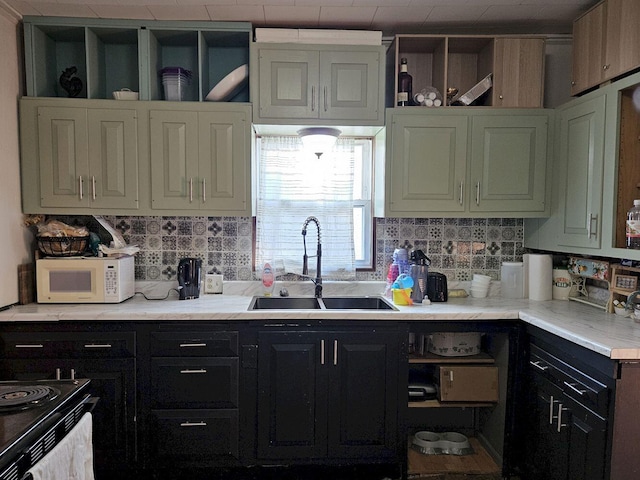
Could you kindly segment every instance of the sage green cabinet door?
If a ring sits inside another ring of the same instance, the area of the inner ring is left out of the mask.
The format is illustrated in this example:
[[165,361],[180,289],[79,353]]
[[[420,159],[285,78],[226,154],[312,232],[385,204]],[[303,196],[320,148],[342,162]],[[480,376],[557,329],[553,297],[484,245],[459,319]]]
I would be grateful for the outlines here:
[[249,110],[247,106],[240,111],[211,111],[151,110],[150,119],[152,208],[165,210],[169,214],[173,211],[181,212],[208,210],[204,213],[232,215],[245,215],[250,206]]
[[260,48],[258,63],[260,83],[259,88],[259,116],[265,118],[319,118],[319,107],[318,103],[319,93],[318,77],[319,73],[319,52],[312,50],[286,50],[266,48]]
[[86,112],[85,108],[47,107],[41,107],[37,109],[38,140],[37,138],[40,166],[39,172],[40,180],[40,206],[45,207],[87,207],[89,200],[87,180],[89,174]]
[[559,150],[557,158],[558,165],[556,179],[559,219],[558,245],[577,247],[600,248],[601,238],[603,183],[605,116],[605,94],[561,111],[559,119]]
[[470,177],[473,191],[468,208],[472,212],[545,212],[546,203],[547,151],[548,114],[539,115],[482,115],[472,117],[472,140]]
[[103,208],[107,209],[120,208],[138,208],[138,180],[137,119],[135,110],[125,110],[89,109],[87,113],[89,165],[90,175],[89,179],[90,204],[91,208]]
[[199,208],[198,187],[198,114],[194,111],[151,110],[150,115],[150,137],[152,209],[168,209],[185,210]]
[[378,119],[379,98],[382,90],[379,84],[380,56],[379,52],[355,52],[333,51],[320,51],[320,118],[339,119],[351,119],[374,120]]
[[237,211],[239,215],[245,213],[250,206],[249,191],[250,168],[247,160],[250,156],[248,150],[249,146],[246,140],[249,136],[249,121],[246,114],[242,112],[213,113],[209,112],[199,112],[199,171],[201,208],[214,210]]
[[387,216],[413,216],[435,212],[464,212],[465,208],[464,196],[467,156],[467,131],[468,120],[466,116],[399,115],[391,114],[391,132],[388,137],[386,174],[387,190]]

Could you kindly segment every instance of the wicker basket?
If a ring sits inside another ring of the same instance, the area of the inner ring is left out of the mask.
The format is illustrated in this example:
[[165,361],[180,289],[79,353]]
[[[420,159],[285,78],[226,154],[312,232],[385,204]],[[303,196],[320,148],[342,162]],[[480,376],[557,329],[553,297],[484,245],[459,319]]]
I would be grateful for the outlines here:
[[48,256],[80,256],[85,252],[89,241],[90,236],[74,237],[69,236],[65,237],[55,237],[37,236],[38,247],[41,252]]

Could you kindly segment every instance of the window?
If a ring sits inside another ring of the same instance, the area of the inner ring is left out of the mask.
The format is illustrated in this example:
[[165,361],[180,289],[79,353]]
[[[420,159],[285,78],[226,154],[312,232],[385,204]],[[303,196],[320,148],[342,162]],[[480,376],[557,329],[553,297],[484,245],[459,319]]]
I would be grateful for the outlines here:
[[[355,279],[355,269],[371,267],[372,263],[372,138],[340,137],[332,151],[324,154],[318,159],[314,153],[304,151],[299,137],[277,136],[263,136],[257,139],[256,161],[256,266],[262,265],[266,261],[274,262],[278,273],[301,273],[304,248],[302,233],[303,224],[310,215],[318,218],[321,228],[322,258],[322,276],[331,279]],[[310,257],[316,254],[317,240],[315,223],[307,226],[306,245],[307,253]],[[316,258],[309,258],[310,275],[315,271]]]

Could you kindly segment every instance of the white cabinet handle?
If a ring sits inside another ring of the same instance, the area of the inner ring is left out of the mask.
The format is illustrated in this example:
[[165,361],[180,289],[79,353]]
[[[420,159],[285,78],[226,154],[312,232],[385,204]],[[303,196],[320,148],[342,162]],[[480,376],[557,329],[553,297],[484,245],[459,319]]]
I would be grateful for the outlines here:
[[208,370],[204,369],[183,369],[185,370],[180,370],[180,373],[183,374],[206,374]]
[[82,200],[84,195],[83,194],[83,179],[81,175],[78,177],[79,187],[79,199]]
[[555,403],[558,403],[558,400],[554,400],[554,398],[551,394],[549,402],[549,424],[552,425],[557,416],[554,415],[554,407]]
[[189,201],[192,202],[193,202],[193,178],[190,178],[189,181]]
[[76,374],[75,369],[70,369],[70,376],[71,380],[75,380],[75,376]]
[[182,343],[178,345],[181,348],[202,347],[206,347],[208,345],[205,343]]
[[530,365],[536,368],[541,371],[545,371],[548,370],[549,366],[546,366],[540,365],[540,361],[529,361]]
[[45,346],[42,344],[17,344],[16,343],[15,348],[42,348]]
[[337,365],[338,361],[338,341],[336,340],[334,340],[334,349],[333,360],[333,364],[334,366]]
[[91,180],[92,190],[92,200],[96,201],[96,183],[95,176],[92,176],[92,182]]
[[321,354],[321,365],[324,365],[325,363],[325,342],[323,338],[320,342]]
[[479,206],[480,200],[480,181],[477,181],[476,186],[476,205]]
[[564,427],[568,426],[568,424],[562,423],[562,412],[566,412],[570,409],[564,408],[563,409],[563,404],[559,403],[558,407],[557,426],[557,432],[561,432],[562,427]]
[[203,203],[206,203],[206,180],[204,177],[202,180],[202,199]]
[[103,349],[112,348],[112,345],[110,344],[86,344],[85,343],[84,348],[98,348]]
[[311,95],[311,111],[315,111],[316,107],[316,101],[315,94],[316,96],[315,90],[316,90],[315,86],[312,86]]
[[328,94],[327,88],[325,85],[324,90],[324,96],[323,94],[324,100],[324,111],[326,112],[328,109],[328,97],[327,92]]
[[576,384],[567,382],[568,381],[563,381],[564,385],[571,389],[573,391],[581,396],[585,395],[587,392],[587,390],[582,390],[576,387]]
[[598,215],[597,214],[595,215],[591,213],[589,213],[588,218],[588,227],[587,231],[588,235],[588,238],[591,238],[592,236],[597,237],[597,228],[594,231],[592,228],[593,223],[596,222],[596,226],[597,227]]
[[464,185],[464,181],[462,181],[460,182],[459,193],[459,204],[462,205],[463,205],[463,197]]
[[56,380],[60,380],[61,378],[61,370],[60,368],[56,368],[55,373],[56,371]]

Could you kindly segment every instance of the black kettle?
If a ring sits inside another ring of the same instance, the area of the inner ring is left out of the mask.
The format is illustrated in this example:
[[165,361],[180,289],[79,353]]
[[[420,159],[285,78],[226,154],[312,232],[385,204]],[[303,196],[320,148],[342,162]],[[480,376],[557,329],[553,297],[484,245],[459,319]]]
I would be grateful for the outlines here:
[[179,261],[178,268],[179,300],[199,298],[201,278],[201,267],[202,263],[201,259],[195,258],[184,258]]

